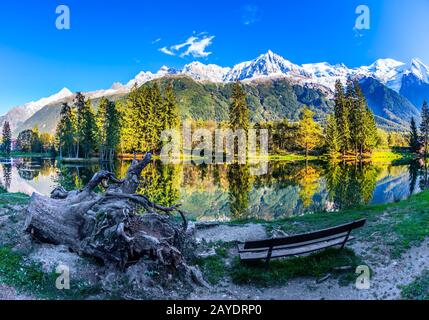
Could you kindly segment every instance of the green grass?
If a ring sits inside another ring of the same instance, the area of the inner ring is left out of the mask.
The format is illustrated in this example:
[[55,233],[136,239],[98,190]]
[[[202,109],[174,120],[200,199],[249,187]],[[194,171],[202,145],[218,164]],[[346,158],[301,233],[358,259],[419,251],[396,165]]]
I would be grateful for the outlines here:
[[[270,268],[265,271],[265,265],[263,261],[252,263],[243,263],[237,256],[230,271],[231,279],[238,284],[251,284],[261,286],[274,286],[284,284],[290,279],[298,277],[309,277],[320,278],[329,273],[339,278],[340,284],[346,285],[355,280],[357,276],[354,273],[356,267],[362,264],[362,260],[350,249],[347,248],[343,250],[335,249],[330,249],[305,257],[301,257],[288,259],[274,260],[270,261]],[[335,271],[336,267],[350,266],[352,271]]]
[[204,274],[206,279],[209,283],[213,285],[217,284],[220,280],[224,278],[226,274],[225,260],[228,256],[227,248],[221,247],[216,249],[216,255],[202,259],[201,258],[196,261],[197,264],[201,269]]
[[28,203],[28,202],[30,198],[28,195],[21,193],[8,193],[4,191],[5,190],[0,188],[0,206],[9,205],[17,205],[24,204]]
[[410,300],[429,300],[429,270],[425,270],[423,274],[410,284],[402,287],[401,295],[403,299]]
[[362,228],[354,231],[353,233],[358,239],[362,239],[369,242],[374,242],[377,246],[384,245],[389,251],[392,257],[397,258],[408,249],[413,246],[417,246],[425,240],[429,235],[429,191],[425,191],[399,203],[394,203],[379,205],[370,205],[337,212],[308,214],[303,216],[288,218],[271,222],[254,220],[248,221],[241,221],[240,224],[248,222],[259,223],[265,225],[268,231],[275,229],[280,229],[290,235],[309,232],[332,227],[354,221],[363,218],[367,218],[367,224]]
[[23,255],[13,251],[8,247],[0,247],[0,282],[4,284],[12,286],[21,292],[28,292],[37,298],[46,299],[80,299],[89,295],[100,293],[100,288],[96,286],[90,286],[79,282],[71,283],[71,290],[58,290],[55,285],[58,275],[53,272],[49,273],[45,273],[40,265],[33,263],[27,263]]
[[51,157],[51,153],[40,153],[22,152],[18,152],[14,151],[9,155],[8,155],[4,153],[0,153],[0,156],[3,157],[21,158],[22,157]]
[[[329,273],[338,279],[341,285],[346,285],[355,280],[357,276],[354,272],[357,266],[364,264],[361,258],[355,255],[353,250],[346,248],[344,250],[334,249],[329,249],[306,257],[290,258],[278,260],[273,259],[270,263],[270,269],[266,271],[264,261],[249,263],[242,262],[236,255],[230,254],[231,244],[227,243],[217,243],[212,246],[216,247],[216,255],[206,258],[197,260],[197,264],[201,269],[205,278],[210,284],[215,285],[219,283],[222,279],[230,279],[235,283],[241,285],[274,286],[285,284],[288,280],[299,277],[312,277],[317,279]],[[336,271],[335,268],[348,266],[351,270],[341,271]],[[227,262],[232,260],[232,264]]]

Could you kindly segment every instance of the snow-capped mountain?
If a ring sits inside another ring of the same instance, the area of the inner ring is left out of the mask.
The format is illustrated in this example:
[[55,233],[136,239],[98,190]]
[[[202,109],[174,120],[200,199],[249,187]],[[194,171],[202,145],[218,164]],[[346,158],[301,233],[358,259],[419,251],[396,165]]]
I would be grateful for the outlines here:
[[206,65],[199,62],[194,62],[185,66],[181,72],[181,73],[190,77],[197,81],[206,81],[218,83],[224,81],[224,76],[230,72],[231,68],[224,68],[217,65],[212,64]]
[[43,98],[37,101],[33,101],[20,106],[13,107],[8,113],[0,117],[0,125],[2,126],[5,121],[9,121],[9,122],[13,131],[19,123],[21,123],[25,121],[32,116],[41,109],[46,106],[63,100],[73,95],[71,91],[64,87],[62,90],[55,94],[49,97]]
[[271,51],[268,51],[267,53],[260,56],[256,60],[241,63],[232,68],[224,77],[224,82],[240,81],[247,80],[253,80],[268,77],[274,78],[277,77],[284,77],[286,74],[288,77],[301,78],[307,78],[311,76],[305,72],[304,68],[296,65]]
[[391,59],[380,59],[368,66],[364,66],[356,68],[349,68],[343,64],[333,65],[325,62],[305,64],[300,66],[270,51],[250,61],[240,63],[232,67],[223,67],[212,64],[206,65],[200,62],[194,62],[185,66],[182,70],[171,69],[164,66],[157,73],[145,72],[140,73],[125,86],[129,88],[136,83],[139,85],[149,81],[161,78],[168,75],[185,75],[190,77],[196,81],[206,81],[218,83],[225,83],[237,81],[243,81],[250,82],[255,80],[281,78],[286,78],[304,84],[312,84],[325,87],[333,92],[336,81],[340,80],[345,83],[350,78],[358,79],[371,77],[379,81],[393,90],[400,92],[402,86],[403,78],[410,75],[414,75],[418,79],[423,82],[429,84],[429,67],[418,59],[414,59],[408,64]]
[[[213,64],[204,64],[200,62],[193,62],[184,66],[181,70],[174,69],[164,66],[155,73],[142,71],[133,79],[124,85],[116,83],[109,89],[84,93],[87,98],[94,99],[105,96],[126,95],[136,84],[139,86],[147,82],[169,76],[187,76],[198,82],[227,83],[238,81],[249,83],[256,81],[278,79],[284,78],[300,85],[318,89],[328,98],[332,98],[336,81],[340,80],[344,83],[350,78],[360,80],[372,78],[409,100],[419,109],[423,100],[429,98],[429,67],[418,59],[413,59],[409,64],[391,59],[380,59],[370,65],[356,68],[348,68],[345,64],[332,65],[326,62],[298,65],[270,51],[253,60],[240,63],[232,67],[223,67]],[[55,95],[11,109],[9,113],[0,118],[0,126],[6,120],[10,121],[12,128],[16,128],[18,124],[25,122],[42,108],[72,96],[71,92],[67,89],[63,89]]]

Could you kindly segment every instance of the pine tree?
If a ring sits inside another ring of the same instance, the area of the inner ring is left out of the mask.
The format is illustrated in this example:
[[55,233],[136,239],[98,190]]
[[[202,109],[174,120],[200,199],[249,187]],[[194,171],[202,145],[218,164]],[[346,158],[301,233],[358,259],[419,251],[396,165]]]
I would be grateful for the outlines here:
[[335,104],[334,109],[335,117],[337,124],[337,129],[339,133],[340,146],[340,150],[344,158],[349,150],[350,146],[350,140],[351,138],[350,134],[349,115],[349,110],[346,99],[343,86],[341,81],[337,81],[335,87],[336,88],[335,93],[335,98],[334,100]]
[[11,152],[12,138],[11,132],[10,125],[8,121],[5,121],[3,126],[2,135],[2,151],[8,156],[9,156]]
[[77,92],[74,102],[74,103],[76,110],[76,153],[75,158],[79,158],[81,151],[80,149],[81,145],[81,141],[83,138],[83,116],[84,110],[86,105],[84,96],[81,92]]
[[174,129],[179,127],[180,123],[179,110],[178,111],[177,100],[174,91],[172,81],[167,86],[164,93],[163,111],[162,122],[162,129]]
[[122,107],[121,128],[121,144],[122,152],[137,152],[139,149],[139,140],[144,138],[138,134],[141,128],[139,128],[138,118],[140,106],[139,96],[141,90],[135,85],[132,89],[126,101]]
[[61,159],[65,155],[68,157],[72,157],[76,135],[76,124],[75,113],[68,103],[64,102],[61,107],[60,120],[57,126],[56,133],[56,138]]
[[318,145],[319,145],[322,134],[322,131],[320,127],[314,120],[314,113],[307,106],[303,110],[300,118],[299,127],[297,134],[297,144],[305,150],[306,158],[309,154],[309,151],[313,150]]
[[352,105],[352,115],[350,123],[351,135],[356,155],[359,153],[361,159],[365,150],[366,145],[372,145],[372,142],[368,141],[373,138],[373,125],[372,121],[371,116],[368,112],[367,104],[366,100],[358,83],[353,81],[353,93],[354,95],[350,97],[351,100],[350,105]]
[[235,82],[233,86],[232,91],[231,103],[229,111],[230,121],[230,128],[234,130],[234,131],[240,129],[247,131],[250,125],[249,115],[249,111],[246,99],[246,94],[242,86],[239,82]]
[[96,119],[97,129],[97,139],[100,156],[100,159],[104,161],[107,160],[111,161],[112,160],[117,147],[119,143],[120,135],[120,117],[119,112],[114,102],[110,101],[106,98],[102,98],[99,103]]
[[89,158],[90,155],[94,150],[96,146],[95,140],[95,133],[96,127],[95,116],[91,106],[91,100],[87,100],[84,105],[79,111],[80,122],[78,122],[78,137],[81,139],[80,144],[81,153],[83,154],[84,158]]
[[372,153],[377,144],[378,137],[377,134],[377,127],[374,115],[372,111],[370,110],[368,106],[367,105],[364,115],[364,139],[360,150],[361,158],[363,154],[363,152],[367,152]]
[[424,149],[425,156],[426,156],[428,152],[429,140],[429,107],[426,101],[423,102],[423,103],[421,115],[422,121],[420,126],[420,130],[422,137],[423,138],[421,138]]
[[416,153],[420,152],[420,147],[421,147],[419,134],[418,131],[416,123],[414,117],[412,117],[410,127],[409,144],[410,150],[411,148],[412,152]]
[[334,115],[328,115],[327,122],[327,124],[325,136],[325,144],[327,151],[328,155],[333,158],[337,157],[340,150],[340,135],[337,128],[337,124]]

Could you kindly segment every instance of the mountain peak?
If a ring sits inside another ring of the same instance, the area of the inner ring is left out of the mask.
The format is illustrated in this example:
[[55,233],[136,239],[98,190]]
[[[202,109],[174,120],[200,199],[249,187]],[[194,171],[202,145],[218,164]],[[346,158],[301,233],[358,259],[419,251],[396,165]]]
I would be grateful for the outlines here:
[[411,62],[411,66],[409,72],[410,73],[414,75],[420,80],[426,83],[429,83],[429,67],[423,63],[420,59],[416,58],[413,58]]

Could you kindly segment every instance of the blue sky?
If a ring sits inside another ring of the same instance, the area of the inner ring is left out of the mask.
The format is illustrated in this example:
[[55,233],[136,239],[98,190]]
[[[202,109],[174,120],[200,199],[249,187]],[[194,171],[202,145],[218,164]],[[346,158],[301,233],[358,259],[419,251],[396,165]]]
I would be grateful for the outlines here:
[[[0,1],[0,113],[6,112],[10,107],[53,94],[64,87],[74,91],[87,91],[110,87],[116,81],[125,83],[142,70],[156,71],[163,65],[178,67],[195,60],[227,66],[254,58],[270,49],[295,63],[304,63],[326,61],[332,63],[344,63],[352,67],[368,64],[379,58],[389,57],[404,61],[419,56],[424,62],[429,63],[429,0],[326,0],[322,1],[308,0],[216,0],[151,1],[141,0],[26,0],[14,1]],[[357,17],[355,10],[359,4],[366,4],[371,10],[371,30],[357,33],[353,28]],[[71,13],[71,30],[59,30],[55,28],[56,8],[61,3],[69,6]]]

